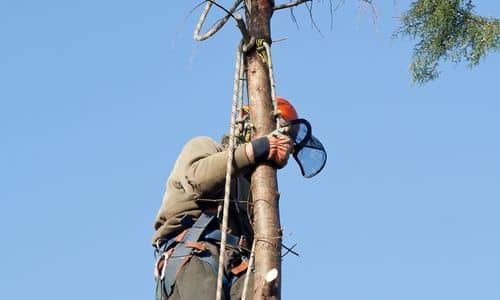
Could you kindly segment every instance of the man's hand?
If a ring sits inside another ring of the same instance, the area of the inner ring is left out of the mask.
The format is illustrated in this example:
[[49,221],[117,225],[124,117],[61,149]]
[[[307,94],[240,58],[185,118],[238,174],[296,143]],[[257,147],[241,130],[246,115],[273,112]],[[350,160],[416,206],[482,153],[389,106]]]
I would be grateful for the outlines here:
[[275,134],[267,136],[269,143],[269,154],[267,160],[275,163],[278,168],[284,167],[287,163],[290,153],[292,149],[292,143],[291,139],[286,135],[282,134],[274,135]]
[[246,145],[246,152],[249,159],[255,163],[259,163],[267,161],[272,162],[279,168],[281,168],[285,166],[288,160],[289,156],[293,149],[292,142],[290,138],[286,135],[282,134],[270,134],[270,135],[258,138],[254,140],[250,143]]

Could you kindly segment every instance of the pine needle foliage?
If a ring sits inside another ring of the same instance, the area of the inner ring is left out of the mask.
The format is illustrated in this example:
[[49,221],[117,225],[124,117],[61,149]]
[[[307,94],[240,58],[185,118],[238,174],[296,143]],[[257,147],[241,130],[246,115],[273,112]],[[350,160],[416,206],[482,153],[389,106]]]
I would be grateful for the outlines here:
[[413,60],[410,66],[413,82],[420,84],[436,79],[439,75],[438,65],[440,61],[448,60],[455,63],[464,62],[471,67],[477,65],[485,54],[498,51],[500,47],[500,20],[496,18],[491,18],[479,16],[474,13],[474,5],[471,0],[419,0],[413,2],[402,18],[402,26],[396,31],[395,36],[406,36],[418,40],[414,48]]

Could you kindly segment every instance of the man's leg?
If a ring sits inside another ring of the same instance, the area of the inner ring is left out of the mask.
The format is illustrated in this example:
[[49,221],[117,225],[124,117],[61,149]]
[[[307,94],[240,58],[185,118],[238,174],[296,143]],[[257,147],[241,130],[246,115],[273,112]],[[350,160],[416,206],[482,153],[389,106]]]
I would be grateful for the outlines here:
[[176,279],[172,294],[167,300],[186,300],[215,299],[216,295],[217,279],[212,268],[208,263],[204,262],[194,255],[181,269]]
[[[246,275],[246,272],[233,281],[230,292],[231,300],[238,300],[242,299],[243,292]],[[250,275],[247,288],[246,297],[247,300],[252,300],[254,295],[254,285],[253,278],[254,280],[253,272],[251,272]]]

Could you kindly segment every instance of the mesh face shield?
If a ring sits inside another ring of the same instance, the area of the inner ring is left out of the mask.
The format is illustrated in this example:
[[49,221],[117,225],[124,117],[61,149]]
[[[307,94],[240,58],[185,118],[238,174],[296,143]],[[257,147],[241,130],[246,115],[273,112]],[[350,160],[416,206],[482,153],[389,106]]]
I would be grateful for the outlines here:
[[302,175],[306,178],[311,178],[320,172],[326,164],[327,158],[327,154],[325,149],[321,142],[316,137],[312,135],[312,128],[309,122],[304,119],[298,119],[288,122],[288,128],[287,132],[294,142],[294,149],[293,156],[300,168]]

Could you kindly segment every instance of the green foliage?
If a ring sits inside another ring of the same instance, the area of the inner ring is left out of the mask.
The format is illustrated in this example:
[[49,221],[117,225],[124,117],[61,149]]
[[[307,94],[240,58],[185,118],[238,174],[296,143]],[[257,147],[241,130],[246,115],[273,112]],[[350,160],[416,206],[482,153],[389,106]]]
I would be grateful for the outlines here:
[[408,37],[419,40],[414,49],[413,60],[410,67],[414,83],[422,84],[437,78],[439,74],[438,66],[440,61],[449,60],[456,63],[464,61],[471,67],[478,64],[483,56],[489,52],[500,50],[500,20],[495,18],[487,18],[473,14],[474,6],[471,0],[419,0],[412,3],[409,10],[402,16],[402,25],[394,35]]

